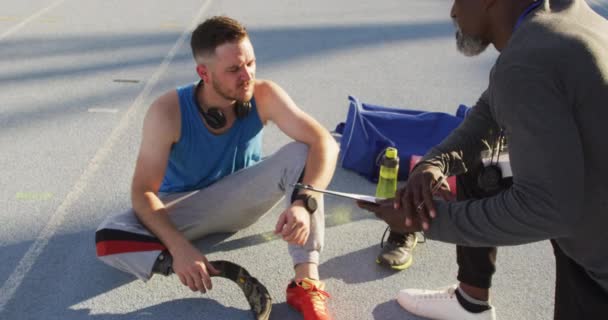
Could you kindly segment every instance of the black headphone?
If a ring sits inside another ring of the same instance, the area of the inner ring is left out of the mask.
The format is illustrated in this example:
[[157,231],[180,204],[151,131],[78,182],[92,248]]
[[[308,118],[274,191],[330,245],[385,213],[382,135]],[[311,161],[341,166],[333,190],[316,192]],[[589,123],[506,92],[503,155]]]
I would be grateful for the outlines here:
[[[496,194],[503,189],[503,178],[502,171],[498,164],[499,162],[500,154],[504,145],[504,136],[501,130],[498,140],[496,148],[492,147],[490,158],[490,163],[486,166],[482,166],[477,178],[477,182],[480,189],[488,195],[492,195]],[[496,162],[493,161],[496,154]]]
[[[212,128],[217,130],[223,128],[226,124],[227,121],[225,116],[221,109],[215,107],[211,107],[206,111],[202,108],[198,102],[197,95],[199,88],[203,86],[203,81],[199,81],[196,86],[194,92],[194,101],[196,105],[198,110],[204,119],[207,124]],[[251,105],[251,101],[236,101],[234,108],[235,115],[239,119],[245,118],[249,113],[252,107]]]

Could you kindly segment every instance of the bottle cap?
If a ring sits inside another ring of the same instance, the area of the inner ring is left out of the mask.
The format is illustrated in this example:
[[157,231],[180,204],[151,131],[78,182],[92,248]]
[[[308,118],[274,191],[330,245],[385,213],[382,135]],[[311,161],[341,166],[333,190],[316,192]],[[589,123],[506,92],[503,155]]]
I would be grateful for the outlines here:
[[387,147],[385,154],[386,158],[391,159],[395,159],[397,157],[397,153],[398,153],[396,148],[390,147],[388,149]]

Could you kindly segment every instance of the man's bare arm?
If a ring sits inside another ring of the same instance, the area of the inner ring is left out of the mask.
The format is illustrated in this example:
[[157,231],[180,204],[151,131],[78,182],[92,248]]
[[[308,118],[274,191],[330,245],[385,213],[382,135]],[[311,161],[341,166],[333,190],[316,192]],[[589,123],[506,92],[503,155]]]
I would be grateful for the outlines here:
[[293,139],[306,144],[309,148],[309,152],[306,164],[305,176],[303,178],[303,183],[312,185],[319,188],[325,188],[331,181],[335,168],[339,149],[335,140],[326,129],[321,126],[317,121],[297,107],[293,101],[285,91],[276,84],[270,81],[261,81],[256,87],[256,100],[259,96],[259,108],[262,121],[272,121],[286,134]]
[[180,114],[177,93],[173,91],[164,95],[155,101],[150,108],[145,118],[142,139],[132,184],[132,204],[138,218],[153,234],[157,236],[170,252],[174,260],[173,268],[182,283],[194,291],[204,291],[211,288],[211,282],[207,271],[216,272],[207,262],[206,258],[178,231],[169,218],[169,212],[157,195],[164,176],[172,144],[178,141],[180,132]]
[[[329,132],[311,117],[298,108],[286,92],[277,85],[269,81],[259,81],[256,85],[256,98],[260,115],[263,122],[272,121],[286,134],[295,140],[308,145],[308,155],[306,161],[306,166],[302,182],[324,189],[330,182],[335,169],[338,152],[337,144]],[[307,241],[310,230],[310,216],[303,206],[303,200],[297,200],[280,215],[275,228],[275,233],[280,233],[285,241],[293,244],[304,245]]]
[[173,225],[167,217],[168,213],[164,205],[157,196],[165,171],[169,156],[171,145],[177,140],[179,133],[179,122],[174,121],[176,116],[171,113],[175,110],[173,104],[177,94],[169,93],[156,100],[149,109],[144,120],[142,139],[132,182],[131,195],[133,207],[139,220],[154,234],[155,234],[170,251],[180,246],[183,237]]

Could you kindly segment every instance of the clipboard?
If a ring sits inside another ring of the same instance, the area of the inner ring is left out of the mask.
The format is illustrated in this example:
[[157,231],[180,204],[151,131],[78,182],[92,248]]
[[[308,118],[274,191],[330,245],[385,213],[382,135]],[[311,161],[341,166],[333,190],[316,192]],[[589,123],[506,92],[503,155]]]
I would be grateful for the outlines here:
[[293,185],[295,188],[307,190],[341,197],[348,198],[354,200],[363,201],[377,204],[379,201],[384,199],[377,198],[373,196],[359,194],[340,192],[330,190],[322,189],[318,189],[313,187],[309,185],[305,185],[300,183],[297,183]]

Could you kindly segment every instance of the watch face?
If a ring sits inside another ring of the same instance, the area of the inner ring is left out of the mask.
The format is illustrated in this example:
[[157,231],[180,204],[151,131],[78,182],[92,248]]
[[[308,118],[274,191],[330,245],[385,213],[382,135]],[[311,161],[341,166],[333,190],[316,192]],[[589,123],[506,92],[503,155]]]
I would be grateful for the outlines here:
[[307,197],[306,206],[308,210],[310,213],[314,213],[317,209],[317,203],[316,199],[311,196]]

